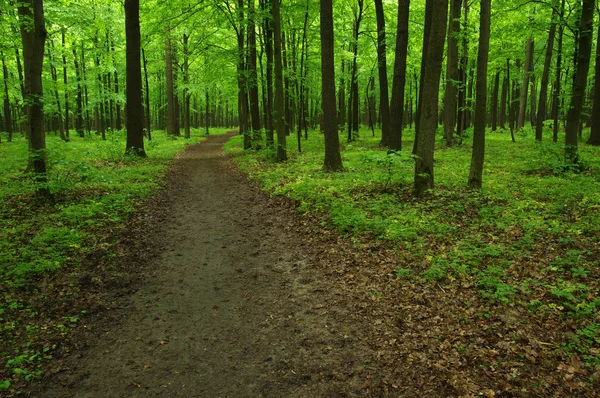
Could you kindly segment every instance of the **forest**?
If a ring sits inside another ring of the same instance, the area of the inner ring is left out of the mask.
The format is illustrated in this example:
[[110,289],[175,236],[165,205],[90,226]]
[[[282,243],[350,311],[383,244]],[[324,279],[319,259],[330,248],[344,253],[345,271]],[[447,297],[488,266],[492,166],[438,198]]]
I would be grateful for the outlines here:
[[[271,196],[288,199],[316,235],[335,236],[352,246],[354,260],[340,259],[333,280],[352,299],[365,304],[359,312],[375,326],[362,336],[382,367],[367,368],[357,388],[374,396],[413,396],[401,386],[406,363],[447,376],[444,381],[423,378],[418,382],[434,396],[596,396],[600,388],[600,51],[600,8],[595,0],[257,0],[8,0],[0,2],[0,58],[2,63],[0,141],[0,394],[19,395],[49,375],[54,359],[68,355],[71,337],[101,309],[92,309],[95,297],[108,291],[101,259],[122,257],[124,250],[122,236],[159,191],[183,152],[226,133],[231,136],[222,148],[249,181]],[[419,334],[409,332],[394,319],[403,313],[415,318]],[[418,359],[416,346],[430,359]]]

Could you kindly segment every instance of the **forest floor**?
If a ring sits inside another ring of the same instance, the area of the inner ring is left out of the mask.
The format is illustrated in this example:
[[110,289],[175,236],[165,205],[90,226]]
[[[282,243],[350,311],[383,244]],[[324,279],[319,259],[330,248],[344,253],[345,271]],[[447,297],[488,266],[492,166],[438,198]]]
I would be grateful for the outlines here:
[[530,319],[515,308],[484,306],[481,297],[467,286],[415,285],[409,280],[400,283],[388,268],[398,259],[391,245],[374,240],[357,243],[330,230],[316,217],[300,217],[292,200],[269,196],[252,186],[220,148],[231,135],[215,136],[180,153],[169,173],[164,189],[134,216],[122,233],[114,256],[88,256],[88,271],[78,276],[80,287],[88,292],[88,315],[81,320],[61,356],[57,354],[42,379],[30,385],[29,397],[135,397],[139,396],[226,397],[331,397],[376,396],[425,397],[459,396],[595,396],[598,376],[581,367],[578,358],[557,355],[552,344],[545,341],[553,323]]

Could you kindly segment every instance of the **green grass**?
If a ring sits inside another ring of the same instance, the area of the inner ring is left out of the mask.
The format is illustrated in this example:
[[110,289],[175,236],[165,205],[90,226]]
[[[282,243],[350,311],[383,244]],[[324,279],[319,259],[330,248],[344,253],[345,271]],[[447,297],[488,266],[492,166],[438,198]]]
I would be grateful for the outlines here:
[[[49,187],[54,197],[53,203],[40,202],[35,198],[33,180],[25,172],[27,165],[27,143],[23,137],[16,136],[13,142],[2,141],[0,145],[0,290],[0,351],[4,370],[0,372],[0,390],[10,388],[11,384],[28,381],[41,374],[43,361],[51,357],[52,347],[42,338],[50,332],[67,337],[82,315],[80,311],[57,320],[39,310],[32,310],[31,300],[41,293],[42,285],[52,284],[53,275],[57,272],[69,273],[77,271],[85,255],[100,247],[108,252],[119,230],[124,227],[128,218],[142,201],[158,189],[175,154],[191,144],[205,140],[203,130],[193,130],[191,139],[168,139],[162,131],[153,132],[153,140],[145,142],[148,159],[124,156],[125,134],[121,132],[108,133],[106,142],[94,134],[84,138],[72,137],[70,142],[64,142],[54,135],[47,136]],[[224,134],[226,129],[212,129],[211,134]],[[62,297],[71,294],[67,285]]]
[[390,153],[378,147],[379,140],[364,129],[356,142],[348,143],[341,136],[344,173],[327,173],[322,171],[323,153],[323,136],[317,132],[311,132],[309,141],[302,141],[304,152],[297,153],[295,137],[288,137],[288,163],[275,163],[270,151],[243,152],[240,137],[234,137],[225,148],[235,155],[240,168],[259,181],[264,189],[274,194],[287,196],[297,201],[301,212],[321,215],[324,223],[353,239],[377,239],[392,242],[403,261],[394,272],[399,279],[416,274],[424,283],[467,284],[478,290],[481,296],[498,305],[519,305],[541,314],[575,322],[577,332],[568,347],[586,353],[588,362],[600,362],[600,357],[589,354],[592,346],[597,348],[600,341],[597,324],[600,308],[599,262],[600,224],[600,149],[581,144],[580,149],[586,170],[580,173],[570,172],[562,162],[563,145],[553,144],[547,135],[543,144],[536,144],[530,129],[518,134],[516,144],[512,143],[508,131],[488,132],[483,187],[481,191],[467,190],[467,183],[471,153],[469,136],[461,147],[444,148],[440,133],[435,156],[435,189],[422,197],[415,197],[412,192],[414,161],[410,155],[414,133],[405,131],[404,151],[400,154]]

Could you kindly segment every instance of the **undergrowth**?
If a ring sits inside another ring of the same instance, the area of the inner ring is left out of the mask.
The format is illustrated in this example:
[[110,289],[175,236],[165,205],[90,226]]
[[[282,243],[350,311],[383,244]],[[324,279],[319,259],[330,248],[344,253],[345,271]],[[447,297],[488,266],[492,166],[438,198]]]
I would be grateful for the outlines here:
[[[64,142],[54,135],[47,135],[49,188],[53,195],[52,203],[38,201],[34,193],[34,181],[27,173],[27,143],[23,137],[15,136],[13,142],[1,142],[0,147],[0,291],[0,390],[11,390],[16,395],[15,385],[42,375],[44,362],[52,357],[54,346],[47,341],[48,334],[58,335],[66,339],[86,311],[80,309],[58,318],[31,304],[57,274],[77,271],[84,256],[99,248],[110,254],[111,237],[116,236],[141,201],[157,190],[174,155],[190,144],[204,140],[204,131],[193,130],[192,140],[167,138],[165,132],[157,131],[153,133],[153,140],[145,143],[147,159],[124,155],[125,132],[109,132],[105,142],[98,135],[88,135],[83,138],[71,137],[70,142]],[[68,287],[59,294],[66,298],[71,294]],[[222,134],[226,129],[214,129],[211,133]]]
[[412,190],[414,162],[410,154],[414,132],[406,130],[403,152],[391,152],[379,147],[379,140],[362,131],[359,139],[349,143],[341,136],[344,173],[323,172],[323,135],[314,130],[303,143],[303,153],[297,153],[295,140],[288,140],[289,162],[275,163],[269,150],[243,152],[240,138],[236,137],[226,145],[226,150],[235,155],[239,167],[274,195],[284,195],[297,201],[300,212],[321,217],[322,223],[357,241],[374,239],[388,241],[395,245],[400,260],[396,269],[389,270],[400,280],[408,278],[430,284],[471,286],[489,305],[525,308],[536,316],[556,318],[562,325],[572,325],[571,337],[557,343],[568,352],[581,354],[589,365],[600,364],[600,254],[597,249],[600,243],[600,149],[580,144],[581,165],[574,169],[564,163],[564,145],[550,142],[552,137],[546,136],[542,144],[536,143],[531,129],[519,133],[517,143],[512,143],[508,131],[500,131],[487,134],[484,186],[480,192],[466,189],[471,155],[469,131],[463,146],[444,147],[440,133],[435,155],[435,189],[420,197],[414,196]]

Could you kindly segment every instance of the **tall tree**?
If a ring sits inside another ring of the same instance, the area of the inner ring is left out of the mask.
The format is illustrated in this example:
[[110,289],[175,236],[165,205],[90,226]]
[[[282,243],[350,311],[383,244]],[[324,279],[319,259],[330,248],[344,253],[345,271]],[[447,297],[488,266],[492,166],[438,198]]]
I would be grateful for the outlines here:
[[392,95],[390,109],[390,128],[388,144],[391,149],[396,150],[401,150],[402,146],[402,134],[404,114],[405,91],[406,81],[407,53],[409,29],[408,31],[410,0],[398,0],[398,10],[397,29],[395,53],[394,74],[392,88]]
[[458,42],[460,31],[460,20],[462,0],[450,0],[450,19],[448,36],[447,40],[448,44],[446,72],[446,86],[444,100],[444,133],[447,146],[452,146],[454,142],[453,134],[454,136],[457,114],[457,96],[458,90],[457,86],[459,78],[459,51]]
[[43,95],[42,76],[44,50],[47,33],[45,25],[43,0],[24,0],[19,3],[18,11],[21,22],[20,29],[23,47],[25,90],[25,103],[29,105],[28,114],[29,161],[33,172],[36,185],[36,193],[43,198],[51,198],[51,194],[47,185],[46,164],[46,147],[43,122],[44,122],[43,107],[44,99]]
[[569,164],[575,164],[579,163],[578,148],[578,133],[580,125],[580,119],[585,96],[592,44],[593,18],[594,12],[595,0],[583,0],[579,30],[579,45],[576,49],[577,59],[577,64],[573,80],[571,103],[567,114],[566,123],[565,152],[565,161]]
[[281,20],[279,0],[272,0],[271,3],[272,16],[273,20],[274,44],[275,84],[275,115],[274,117],[277,134],[277,152],[276,159],[281,162],[287,160],[286,127],[286,117],[284,103],[283,70],[282,53],[282,41]]
[[4,85],[4,128],[8,135],[8,142],[12,141],[13,130],[11,114],[10,105],[9,91],[8,87],[9,83],[8,82],[9,74],[8,69],[5,58],[3,52],[0,52],[0,56],[2,60],[3,75]]
[[255,21],[256,15],[254,5],[255,0],[248,0],[248,54],[247,71],[250,103],[251,129],[250,135],[252,140],[260,140],[260,128],[261,130],[259,103],[258,87],[258,83],[256,67],[256,57],[257,53],[256,48],[256,32]]
[[338,171],[342,169],[342,161],[339,146],[339,137],[337,129],[336,106],[335,79],[334,52],[334,35],[332,9],[332,0],[320,0],[320,21],[321,55],[322,97],[323,122],[325,141],[325,152],[324,169],[328,171]]
[[126,73],[127,77],[126,82],[127,95],[126,110],[127,117],[126,122],[127,134],[126,153],[144,157],[146,156],[144,147],[142,89],[141,63],[140,56],[140,34],[139,11],[139,0],[125,0],[126,53]]
[[554,43],[556,28],[556,21],[557,13],[554,9],[552,16],[552,21],[550,27],[547,44],[540,91],[538,111],[539,119],[536,125],[536,140],[542,142],[543,122],[546,118],[547,94],[549,79]]
[[421,98],[420,100],[421,106],[418,116],[420,120],[418,143],[415,153],[416,157],[414,179],[414,191],[418,195],[434,187],[434,154],[435,134],[438,124],[438,109],[439,87],[448,13],[448,0],[427,0],[427,7],[432,7],[426,59],[422,61],[424,65],[422,69],[424,73],[422,80]]
[[517,120],[517,124],[516,129],[519,130],[524,127],[525,116],[527,105],[527,97],[529,89],[530,77],[531,72],[533,68],[533,64],[534,40],[530,35],[527,42],[526,53],[526,60],[524,68],[523,77],[523,84],[521,87],[521,92],[518,115]]
[[480,5],[480,31],[478,55],[476,91],[473,144],[471,164],[468,184],[469,188],[480,189],[482,185],[482,179],[485,151],[486,106],[487,96],[487,76],[490,33],[491,5],[491,0],[481,0]]
[[389,146],[390,116],[390,110],[388,86],[386,50],[385,18],[382,0],[374,0],[376,9],[377,31],[377,53],[378,65],[380,104],[380,113],[382,134],[381,143],[382,146]]
[[591,127],[590,136],[587,141],[587,145],[600,146],[600,45],[597,44],[600,43],[600,25],[597,31],[597,40],[595,60],[595,75],[594,98],[591,119]]

